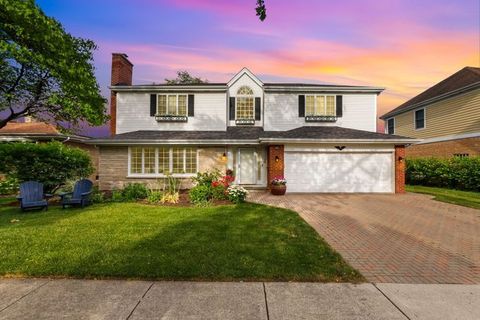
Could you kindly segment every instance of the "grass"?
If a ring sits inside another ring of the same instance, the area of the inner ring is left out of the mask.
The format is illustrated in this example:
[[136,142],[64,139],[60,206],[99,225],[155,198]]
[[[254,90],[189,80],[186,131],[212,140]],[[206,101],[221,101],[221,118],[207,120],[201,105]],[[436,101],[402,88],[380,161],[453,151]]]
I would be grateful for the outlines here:
[[52,207],[48,211],[22,213],[16,208],[0,206],[0,276],[60,276],[86,278],[129,278],[183,280],[216,280],[319,281],[323,282],[340,281],[363,281],[362,276],[352,268],[307,224],[293,211],[248,203],[236,206],[232,205],[202,208],[190,207],[163,207],[132,203],[109,203],[89,207],[85,209],[63,209]]
[[426,194],[433,195],[435,200],[459,205],[473,208],[480,209],[480,193],[476,192],[455,190],[453,189],[439,188],[433,187],[406,185],[406,191]]

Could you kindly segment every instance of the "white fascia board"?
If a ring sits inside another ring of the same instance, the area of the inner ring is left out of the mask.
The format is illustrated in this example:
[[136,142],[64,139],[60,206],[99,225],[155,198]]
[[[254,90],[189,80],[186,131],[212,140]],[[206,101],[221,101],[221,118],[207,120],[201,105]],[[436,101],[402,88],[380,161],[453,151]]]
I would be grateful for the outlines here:
[[263,82],[252,72],[247,68],[245,67],[243,67],[227,84],[228,87],[230,87],[239,79],[240,79],[243,74],[246,74],[255,82],[261,87],[263,87]]
[[412,144],[421,140],[413,139],[292,139],[270,138],[266,138],[264,139],[260,139],[261,143],[300,143],[298,144],[305,143],[338,143],[361,144]]
[[440,142],[447,141],[464,139],[471,138],[480,137],[480,132],[475,132],[473,133],[469,133],[453,135],[444,136],[431,138],[424,139],[419,141],[417,144],[424,144]]
[[264,88],[265,92],[291,92],[295,93],[310,92],[329,92],[352,93],[374,93],[379,94],[385,90],[385,88],[379,87],[355,87],[333,86],[324,86],[326,87],[320,86],[265,86]]
[[202,85],[194,86],[191,85],[187,86],[169,86],[149,85],[144,86],[110,86],[109,89],[116,92],[162,92],[185,91],[189,91],[196,92],[194,91],[211,92],[227,92],[227,85],[216,85],[200,86]]

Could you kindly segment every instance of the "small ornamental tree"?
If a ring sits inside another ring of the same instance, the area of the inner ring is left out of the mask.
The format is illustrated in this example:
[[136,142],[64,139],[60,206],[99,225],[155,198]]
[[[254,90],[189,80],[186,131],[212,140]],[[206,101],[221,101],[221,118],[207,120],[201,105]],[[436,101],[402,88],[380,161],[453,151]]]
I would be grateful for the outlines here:
[[93,166],[89,154],[85,151],[81,149],[66,146],[59,142],[51,142],[38,144],[30,143],[8,143],[0,144],[0,171],[10,177],[18,179],[20,182],[32,180],[40,182],[44,184],[45,192],[53,193],[68,181],[86,177],[93,173]]

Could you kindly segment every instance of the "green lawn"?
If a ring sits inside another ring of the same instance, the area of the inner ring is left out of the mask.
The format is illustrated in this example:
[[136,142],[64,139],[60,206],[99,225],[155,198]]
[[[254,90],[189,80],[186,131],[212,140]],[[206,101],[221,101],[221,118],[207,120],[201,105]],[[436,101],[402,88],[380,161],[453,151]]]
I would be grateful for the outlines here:
[[52,207],[48,211],[21,213],[18,208],[0,207],[0,276],[61,276],[95,278],[130,278],[192,280],[275,280],[318,281],[363,281],[362,276],[352,268],[318,236],[316,232],[293,211],[253,204],[248,204],[202,208],[190,207],[159,207],[133,203],[112,203],[91,206],[83,210]]
[[476,192],[463,191],[450,189],[430,187],[421,186],[417,186],[407,185],[405,189],[409,192],[412,192],[428,194],[435,196],[434,199],[440,201],[459,205],[473,208],[480,209],[480,193]]

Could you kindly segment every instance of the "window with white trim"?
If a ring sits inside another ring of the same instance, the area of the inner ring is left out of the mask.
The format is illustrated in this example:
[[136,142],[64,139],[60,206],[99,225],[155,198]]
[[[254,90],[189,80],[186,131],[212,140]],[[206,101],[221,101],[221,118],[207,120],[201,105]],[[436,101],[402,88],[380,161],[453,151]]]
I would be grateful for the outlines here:
[[169,173],[182,175],[183,173],[188,175],[197,173],[197,149],[193,147],[131,147],[129,154],[130,159],[129,174],[134,175],[165,175]]
[[336,97],[333,95],[305,95],[305,116],[336,116]]
[[246,86],[241,86],[237,92],[236,101],[236,119],[239,120],[254,119],[254,95],[253,91],[250,87]]
[[188,101],[187,95],[181,94],[159,94],[157,97],[157,115],[164,116],[187,116],[187,99]]

